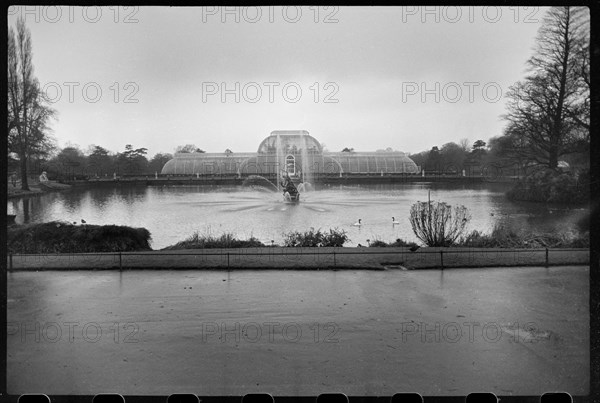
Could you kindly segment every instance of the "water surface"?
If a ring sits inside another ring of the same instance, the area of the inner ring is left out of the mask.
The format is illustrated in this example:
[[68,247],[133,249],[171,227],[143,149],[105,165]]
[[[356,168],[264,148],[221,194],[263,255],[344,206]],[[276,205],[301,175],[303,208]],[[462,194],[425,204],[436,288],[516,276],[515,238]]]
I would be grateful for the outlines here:
[[[518,228],[542,231],[567,231],[575,228],[575,222],[586,212],[582,209],[571,209],[552,207],[543,204],[510,202],[505,196],[508,185],[491,184],[407,183],[383,185],[323,186],[312,192],[303,193],[300,205],[283,204],[281,195],[242,187],[175,186],[151,187],[135,186],[129,187],[75,188],[68,191],[45,194],[41,196],[8,200],[7,213],[17,215],[16,223],[33,223],[61,220],[79,223],[83,219],[90,224],[113,224],[147,228],[152,234],[152,248],[159,249],[183,240],[196,231],[216,235],[231,232],[242,238],[253,236],[267,244],[282,242],[283,234],[294,230],[303,231],[311,228],[326,230],[333,228],[345,230],[350,239],[346,246],[366,245],[376,239],[391,242],[398,238],[410,241],[417,241],[409,222],[410,206],[418,201],[426,201],[430,190],[431,200],[441,200],[453,205],[461,204],[467,207],[472,216],[468,229],[489,232],[497,221],[502,220]],[[360,228],[351,225],[361,218],[363,224]],[[401,224],[392,224],[392,216]]]

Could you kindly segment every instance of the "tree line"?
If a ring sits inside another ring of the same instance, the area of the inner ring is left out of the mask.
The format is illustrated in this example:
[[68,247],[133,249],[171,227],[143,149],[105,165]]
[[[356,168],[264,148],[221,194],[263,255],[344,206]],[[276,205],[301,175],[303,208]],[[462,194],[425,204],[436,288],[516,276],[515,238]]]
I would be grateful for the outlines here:
[[[561,160],[584,170],[589,168],[590,120],[590,24],[589,9],[585,7],[551,7],[544,17],[532,55],[527,62],[526,76],[508,90],[506,112],[502,117],[507,124],[502,134],[484,141],[479,139],[471,145],[467,139],[447,143],[410,156],[422,168],[429,171],[461,171],[470,167],[492,165],[501,169],[516,168],[525,175],[533,175],[541,169],[560,173]],[[51,108],[34,74],[31,34],[20,17],[16,24],[16,30],[9,28],[7,53],[8,65],[8,167],[20,172],[22,189],[28,190],[27,174],[32,165],[38,167],[45,163],[57,172],[86,175],[133,174],[158,172],[172,154],[159,153],[148,161],[146,148],[127,145],[122,152],[112,153],[100,146],[93,146],[85,152],[72,145],[58,151],[51,135],[50,122],[57,117],[57,112]],[[205,152],[192,144],[177,147],[176,152]],[[346,148],[342,151],[353,152],[353,148]]]
[[476,166],[492,166],[502,170],[514,169],[527,177],[545,170],[555,172],[549,176],[557,176],[565,165],[560,162],[565,162],[576,171],[589,171],[590,121],[590,22],[589,9],[585,7],[551,7],[544,17],[537,35],[533,53],[526,63],[526,77],[512,85],[508,91],[506,112],[502,117],[506,124],[502,134],[491,138],[486,142],[478,139],[470,148],[466,138],[457,143],[451,142],[409,156],[425,170],[447,172],[455,168],[459,170]]
[[436,172],[450,174],[454,173],[459,174],[464,170],[468,172],[473,171],[472,167],[479,167],[489,163],[488,152],[486,148],[486,142],[479,140],[470,145],[468,139],[464,138],[459,141],[459,143],[453,142],[444,143],[441,147],[434,146],[429,150],[410,155],[411,159],[426,172]]
[[[125,145],[124,150],[117,152],[113,152],[101,146],[92,144],[85,151],[76,145],[68,145],[61,149],[54,147],[46,154],[36,156],[28,161],[27,170],[35,175],[45,171],[51,179],[64,179],[68,180],[94,178],[111,178],[115,175],[153,175],[160,172],[165,163],[175,156],[170,153],[158,152],[150,159],[147,154],[147,148],[143,147],[137,148],[130,144]],[[203,153],[206,152],[193,144],[187,144],[175,147],[175,153]],[[9,158],[9,172],[18,168],[20,162],[13,158]]]
[[[13,177],[13,183],[17,176],[21,178],[21,189],[29,190],[29,176],[36,176],[46,170],[50,178],[60,178],[69,179],[95,177],[103,177],[126,174],[153,174],[161,171],[163,166],[173,155],[169,153],[158,153],[148,160],[146,147],[135,148],[129,143],[122,152],[112,152],[99,145],[90,145],[85,152],[75,145],[68,145],[61,149],[57,147],[50,125],[58,116],[57,111],[52,108],[34,73],[32,40],[30,31],[27,27],[24,18],[18,17],[15,28],[9,26],[7,54],[8,63],[7,108],[7,164],[9,175]],[[205,152],[192,143],[176,147],[175,152],[180,153]]]

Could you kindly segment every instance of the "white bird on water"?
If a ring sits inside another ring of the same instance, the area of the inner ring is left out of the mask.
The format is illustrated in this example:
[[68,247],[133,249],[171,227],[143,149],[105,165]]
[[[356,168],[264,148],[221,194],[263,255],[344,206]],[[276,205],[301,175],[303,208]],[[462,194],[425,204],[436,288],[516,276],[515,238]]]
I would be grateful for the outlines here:
[[395,217],[392,217],[392,223],[393,225],[398,224],[400,224],[400,222],[395,220]]
[[358,219],[358,221],[351,225],[356,226],[360,226],[362,225],[361,220],[362,219]]

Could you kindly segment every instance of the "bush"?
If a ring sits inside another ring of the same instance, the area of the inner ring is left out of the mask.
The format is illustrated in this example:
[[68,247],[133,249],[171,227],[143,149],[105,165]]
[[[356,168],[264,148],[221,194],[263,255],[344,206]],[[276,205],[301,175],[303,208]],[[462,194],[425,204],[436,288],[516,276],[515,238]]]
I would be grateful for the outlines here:
[[590,180],[589,170],[582,172],[578,175],[570,172],[565,172],[548,169],[541,169],[518,182],[516,186],[507,193],[507,197],[512,200],[523,201],[542,202],[572,204],[580,204],[588,202],[590,198],[589,190]]
[[244,240],[237,239],[234,234],[226,233],[218,237],[208,234],[200,234],[197,231],[185,240],[177,243],[177,244],[163,248],[163,250],[201,249],[230,248],[239,248],[262,247],[266,246],[256,238],[252,236],[248,239]]
[[401,239],[396,239],[396,241],[392,243],[389,244],[389,246],[398,247],[414,247],[419,246],[414,242],[408,242]]
[[457,206],[453,208],[445,202],[432,202],[417,202],[411,206],[410,215],[410,220],[413,231],[417,237],[427,246],[439,246],[446,247],[452,245],[459,237],[463,232],[471,217],[465,206]]
[[284,246],[289,247],[341,247],[349,240],[344,230],[330,229],[329,233],[321,232],[321,229],[316,230],[312,227],[310,230],[302,233],[297,231],[294,231],[284,234]]
[[14,226],[7,229],[8,242],[7,247],[9,253],[79,253],[151,250],[149,243],[151,239],[150,232],[144,228],[134,228],[125,226],[107,225],[74,225],[70,223],[54,221],[46,223]]
[[370,243],[369,247],[414,247],[418,246],[416,243],[412,242],[408,242],[401,239],[396,239],[396,241],[389,243],[380,240],[376,240]]
[[457,242],[456,246],[469,247],[502,248],[581,248],[590,247],[589,236],[571,232],[563,233],[543,233],[523,232],[519,233],[501,224],[497,224],[490,234],[483,234],[477,231],[473,231],[469,234]]

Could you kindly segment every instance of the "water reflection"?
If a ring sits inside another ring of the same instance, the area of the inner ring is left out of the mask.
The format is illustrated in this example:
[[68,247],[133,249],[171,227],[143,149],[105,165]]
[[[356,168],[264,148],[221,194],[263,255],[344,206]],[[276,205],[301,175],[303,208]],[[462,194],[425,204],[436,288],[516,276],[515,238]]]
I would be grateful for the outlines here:
[[[218,235],[229,231],[240,237],[254,236],[268,244],[273,240],[280,244],[284,234],[293,230],[303,231],[312,228],[326,230],[336,228],[346,231],[350,239],[348,246],[367,245],[367,240],[391,242],[399,238],[416,242],[409,220],[410,206],[417,201],[426,201],[430,190],[432,200],[442,200],[452,205],[465,204],[473,217],[467,229],[488,232],[499,222],[520,229],[532,229],[542,231],[563,231],[575,228],[575,222],[587,212],[583,209],[570,210],[531,203],[516,203],[508,201],[504,195],[508,185],[485,184],[407,183],[405,184],[349,185],[322,186],[315,191],[304,193],[300,204],[283,204],[280,195],[239,187],[163,186],[157,187],[112,187],[89,189],[72,189],[67,192],[50,193],[35,197],[8,200],[7,211],[17,215],[17,223],[42,222],[56,220],[77,221],[84,219],[91,224],[113,224],[147,228],[152,234],[153,248],[159,249],[182,240],[196,231]],[[352,226],[360,217],[363,225],[359,227]],[[391,225],[392,215],[401,224]]]
[[59,194],[62,196],[62,203],[64,207],[68,212],[73,213],[77,212],[81,207],[82,201],[85,197],[87,192],[82,193],[78,192],[64,192]]
[[91,199],[94,200],[97,207],[101,209],[105,209],[110,203],[111,199],[118,196],[117,190],[115,188],[112,193],[105,190],[107,189],[91,189],[87,192],[87,196]]
[[28,223],[30,220],[30,209],[31,199],[29,198],[25,198],[23,199],[22,200],[23,223]]

